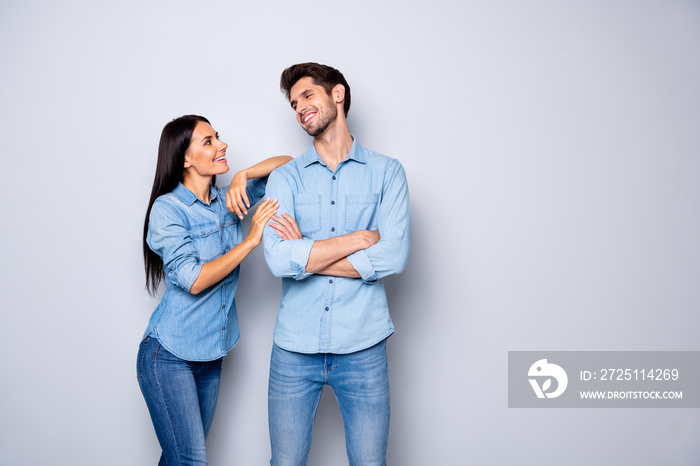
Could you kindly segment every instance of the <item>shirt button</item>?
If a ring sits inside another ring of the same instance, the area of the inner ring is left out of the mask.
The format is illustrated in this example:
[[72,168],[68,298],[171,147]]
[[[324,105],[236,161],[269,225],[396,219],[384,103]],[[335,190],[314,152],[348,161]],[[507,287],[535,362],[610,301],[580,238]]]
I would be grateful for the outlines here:
[[333,282],[332,278],[331,280],[330,278],[329,283],[332,284]]
[[334,205],[335,205],[335,201],[331,201],[331,204]]
[[222,326],[222,330],[225,330],[225,326]]
[[336,176],[333,176],[332,179],[335,180],[336,180]]
[[222,305],[222,309],[225,309],[226,305],[224,305],[226,304]]
[[332,226],[331,231],[334,232],[335,230],[334,226],[333,228]]
[[329,307],[325,307],[325,311],[329,311]]

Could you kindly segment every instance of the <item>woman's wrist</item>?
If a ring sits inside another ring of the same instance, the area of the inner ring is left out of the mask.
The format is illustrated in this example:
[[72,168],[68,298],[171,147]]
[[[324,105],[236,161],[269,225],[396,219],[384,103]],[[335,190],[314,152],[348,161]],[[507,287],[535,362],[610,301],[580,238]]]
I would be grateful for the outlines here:
[[239,171],[234,175],[233,179],[239,178],[243,178],[246,182],[249,178],[250,180],[249,173],[248,169],[244,169]]
[[241,246],[245,251],[246,249],[249,253],[251,251],[255,248],[261,243],[261,239],[258,239],[253,237],[252,238],[250,234],[238,245]]

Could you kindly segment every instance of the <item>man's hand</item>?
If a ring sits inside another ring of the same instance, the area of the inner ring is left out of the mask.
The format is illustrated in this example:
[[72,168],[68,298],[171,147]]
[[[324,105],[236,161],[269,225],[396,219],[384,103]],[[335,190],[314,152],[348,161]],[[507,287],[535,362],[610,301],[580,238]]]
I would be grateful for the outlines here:
[[281,216],[272,216],[269,226],[275,230],[282,240],[302,239],[302,235],[294,218],[285,213],[281,213]]
[[372,246],[378,242],[381,238],[378,230],[359,230],[350,234],[357,236],[362,241],[364,241],[365,246],[359,249],[366,249]]
[[241,219],[248,213],[247,209],[250,208],[250,203],[246,191],[248,177],[246,171],[244,170],[235,174],[230,185],[229,189],[226,194],[226,206],[229,211],[234,213]]

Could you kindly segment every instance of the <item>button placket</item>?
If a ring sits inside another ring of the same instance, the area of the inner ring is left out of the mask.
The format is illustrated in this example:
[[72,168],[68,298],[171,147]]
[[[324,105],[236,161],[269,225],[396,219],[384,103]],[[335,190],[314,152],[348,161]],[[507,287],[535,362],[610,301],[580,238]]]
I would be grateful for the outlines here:
[[[336,206],[336,200],[334,199],[337,195],[338,188],[336,183],[333,183],[333,181],[337,180],[337,175],[333,174],[331,178],[332,181],[330,187],[331,200],[330,202],[331,206]],[[337,227],[332,226],[334,221],[337,221],[337,212],[331,214],[330,218],[331,220],[330,232],[335,233]]]
[[[223,312],[225,310],[226,306],[226,304],[222,304],[221,308]],[[221,330],[224,331],[225,331],[226,327],[225,325],[222,325]]]

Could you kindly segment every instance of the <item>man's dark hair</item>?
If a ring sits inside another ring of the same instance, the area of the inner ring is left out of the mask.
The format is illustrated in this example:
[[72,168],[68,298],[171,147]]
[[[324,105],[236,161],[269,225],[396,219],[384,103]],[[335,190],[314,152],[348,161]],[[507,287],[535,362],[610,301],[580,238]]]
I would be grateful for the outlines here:
[[350,87],[341,72],[336,69],[329,66],[311,62],[291,65],[281,73],[280,88],[289,102],[291,89],[301,78],[308,77],[313,78],[315,84],[323,87],[329,96],[333,88],[338,84],[342,84],[345,88],[344,111],[346,118],[349,111],[351,100],[351,96]]

